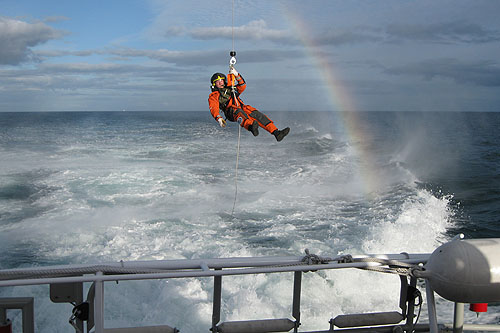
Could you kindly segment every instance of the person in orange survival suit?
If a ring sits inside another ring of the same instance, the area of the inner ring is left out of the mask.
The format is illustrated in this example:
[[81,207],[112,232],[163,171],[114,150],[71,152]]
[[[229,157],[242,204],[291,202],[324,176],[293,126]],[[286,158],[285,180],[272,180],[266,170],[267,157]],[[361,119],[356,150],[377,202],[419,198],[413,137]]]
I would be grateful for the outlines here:
[[226,122],[219,112],[222,110],[227,120],[238,123],[243,127],[249,131],[255,136],[259,134],[258,130],[259,126],[263,128],[270,133],[274,135],[277,141],[281,141],[290,131],[289,126],[280,131],[267,116],[251,106],[243,103],[239,96],[246,88],[246,84],[242,76],[232,66],[227,79],[223,73],[216,73],[211,77],[212,91],[209,96],[208,101],[211,113],[215,120],[218,121],[221,127],[226,127]]

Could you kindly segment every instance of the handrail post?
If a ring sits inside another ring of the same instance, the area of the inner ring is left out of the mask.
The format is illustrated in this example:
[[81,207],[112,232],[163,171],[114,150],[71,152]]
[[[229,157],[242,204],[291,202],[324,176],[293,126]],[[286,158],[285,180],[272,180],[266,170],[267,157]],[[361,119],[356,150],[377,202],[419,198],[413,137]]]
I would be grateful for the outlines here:
[[464,320],[464,303],[458,303],[456,302],[454,306],[454,314],[453,329],[453,333],[461,333],[463,332]]
[[104,274],[101,272],[96,272],[95,291],[95,304],[94,308],[95,328],[95,333],[104,333],[104,282],[99,278]]
[[300,312],[301,292],[301,288],[302,272],[300,271],[295,271],[294,274],[294,280],[293,301],[293,305],[292,314],[296,321],[295,326],[294,332],[296,333],[298,332],[298,328],[300,324]]
[[[400,275],[401,288],[400,289],[400,302],[399,306],[402,311],[402,314],[406,320],[408,317],[408,308],[407,304],[408,300],[408,281],[407,276]],[[408,321],[407,319],[407,323],[408,325]]]
[[6,308],[0,307],[0,324],[3,325],[7,320],[7,313]]
[[430,283],[428,279],[425,280],[426,290],[426,295],[428,307],[429,327],[431,333],[437,333],[438,331],[437,319],[436,308],[435,303],[434,292],[430,285]]
[[[214,276],[214,280],[213,301],[212,326],[211,330],[214,333],[218,332],[217,331],[217,325],[220,321],[221,298],[222,282],[222,276]],[[215,269],[218,270],[222,270],[220,269]]]
[[34,299],[30,298],[22,308],[23,312],[22,317],[22,325],[23,333],[33,333],[35,332],[34,327]]
[[[413,291],[417,291],[416,287],[417,283],[417,278],[411,276],[410,280],[409,287],[406,288],[407,292],[407,314],[402,314],[407,316],[406,317],[406,326],[409,330],[411,333],[414,329],[414,324],[415,302],[415,298],[416,296]],[[410,296],[408,290],[412,291]]]

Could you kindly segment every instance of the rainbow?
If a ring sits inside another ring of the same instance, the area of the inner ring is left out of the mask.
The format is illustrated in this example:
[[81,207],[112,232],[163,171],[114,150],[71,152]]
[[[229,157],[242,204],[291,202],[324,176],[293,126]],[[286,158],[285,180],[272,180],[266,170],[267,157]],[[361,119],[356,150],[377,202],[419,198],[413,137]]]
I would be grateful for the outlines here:
[[283,6],[282,11],[285,15],[285,17],[292,27],[296,35],[305,48],[308,57],[317,69],[318,75],[322,80],[325,86],[329,103],[333,111],[340,111],[335,113],[341,126],[343,127],[347,137],[345,138],[354,149],[359,159],[359,167],[357,171],[362,182],[362,190],[367,198],[373,198],[375,192],[380,186],[379,178],[373,171],[375,158],[366,145],[371,142],[368,132],[362,129],[362,121],[359,117],[355,104],[349,92],[337,73],[331,60],[313,38],[308,25],[300,15],[292,10],[289,6]]

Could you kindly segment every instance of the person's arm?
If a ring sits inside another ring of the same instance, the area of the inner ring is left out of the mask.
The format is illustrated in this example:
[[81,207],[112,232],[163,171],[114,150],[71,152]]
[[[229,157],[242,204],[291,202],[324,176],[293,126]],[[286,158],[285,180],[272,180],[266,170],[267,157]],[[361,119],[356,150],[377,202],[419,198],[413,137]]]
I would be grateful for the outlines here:
[[231,76],[230,80],[228,77],[228,82],[232,82],[234,81],[236,83],[235,86],[238,93],[239,94],[241,94],[246,88],[246,83],[241,74],[233,67],[232,66],[228,75],[229,76]]
[[209,96],[208,100],[210,111],[215,120],[218,122],[221,127],[225,127],[226,123],[225,121],[220,114],[219,97],[220,93],[217,91],[213,91]]
[[235,78],[237,83],[236,85],[236,89],[240,95],[246,88],[246,83],[241,74],[238,74]]

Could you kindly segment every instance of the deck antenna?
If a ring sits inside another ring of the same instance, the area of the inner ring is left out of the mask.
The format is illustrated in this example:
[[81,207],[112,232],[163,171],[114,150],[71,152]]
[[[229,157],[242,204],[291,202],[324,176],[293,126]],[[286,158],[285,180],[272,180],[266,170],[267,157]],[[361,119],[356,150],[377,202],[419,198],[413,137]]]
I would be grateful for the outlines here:
[[[237,183],[238,175],[238,169],[240,149],[241,129],[241,124],[239,124],[238,129],[237,153],[236,155],[235,178],[235,191],[233,205],[231,213],[231,217],[235,218],[234,217],[234,212],[237,198],[238,186],[238,181]],[[232,0],[232,49],[230,52],[229,70],[236,64],[236,53],[234,49],[234,0]],[[232,83],[232,91],[233,97],[236,102],[237,106],[239,106],[238,100],[236,96],[235,87],[235,81],[233,78]]]

